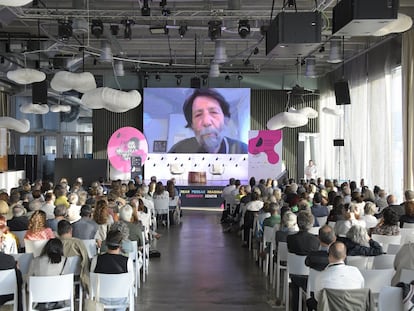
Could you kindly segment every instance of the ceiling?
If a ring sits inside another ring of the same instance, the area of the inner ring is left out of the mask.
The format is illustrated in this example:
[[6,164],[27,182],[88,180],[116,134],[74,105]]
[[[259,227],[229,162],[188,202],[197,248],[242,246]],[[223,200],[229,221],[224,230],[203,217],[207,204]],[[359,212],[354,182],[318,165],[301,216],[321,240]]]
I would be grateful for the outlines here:
[[[125,71],[136,71],[152,73],[173,73],[177,75],[195,72],[200,75],[207,75],[215,55],[217,40],[224,44],[227,57],[220,65],[220,73],[243,74],[250,73],[255,74],[273,71],[283,74],[297,74],[304,75],[305,66],[299,66],[296,55],[280,57],[266,54],[265,39],[262,28],[283,9],[283,0],[224,0],[169,0],[165,1],[121,0],[37,0],[23,7],[0,7],[0,55],[3,56],[0,71],[5,72],[17,64],[34,68],[39,67],[48,73],[64,69],[73,71],[82,70],[97,73],[113,69],[114,63],[99,61],[103,42],[108,43],[114,57],[123,61]],[[315,76],[322,76],[341,65],[327,62],[330,52],[330,41],[342,41],[341,37],[332,37],[331,30],[332,7],[336,4],[337,0],[296,0],[296,11],[312,11],[316,9],[323,12],[324,25],[322,31],[322,40],[309,55],[304,55],[302,60],[311,55],[315,56]],[[374,47],[389,37],[363,36],[365,37],[346,37],[344,50],[346,59],[350,59]],[[74,31],[73,35],[66,39],[59,35],[58,27],[59,21],[64,22],[71,21]],[[209,21],[221,21],[221,38],[213,41],[209,37]],[[399,12],[414,17],[414,0],[400,0]],[[250,34],[243,38],[238,34],[238,24],[240,19],[250,21]],[[104,30],[99,38],[89,31],[92,20],[102,20]],[[151,34],[149,27],[166,26],[168,34]],[[150,16],[142,16],[141,10],[145,2],[149,2]],[[125,24],[128,20],[133,21],[130,25],[130,38],[125,38]],[[85,18],[88,28],[75,26],[79,18]],[[180,26],[187,26],[185,34],[179,35]],[[285,11],[294,11],[295,7],[286,6]],[[120,29],[117,34],[111,31],[111,27]],[[166,2],[165,6],[161,7],[160,2]]]

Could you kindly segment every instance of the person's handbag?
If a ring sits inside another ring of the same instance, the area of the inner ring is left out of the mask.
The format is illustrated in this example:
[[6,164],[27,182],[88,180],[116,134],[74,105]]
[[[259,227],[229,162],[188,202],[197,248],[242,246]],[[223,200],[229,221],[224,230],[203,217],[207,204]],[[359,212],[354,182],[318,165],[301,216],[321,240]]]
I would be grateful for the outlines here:
[[100,285],[99,274],[97,277],[97,281],[96,294],[93,298],[89,298],[85,299],[84,305],[85,311],[104,311],[104,304],[100,302],[99,301],[99,297]]

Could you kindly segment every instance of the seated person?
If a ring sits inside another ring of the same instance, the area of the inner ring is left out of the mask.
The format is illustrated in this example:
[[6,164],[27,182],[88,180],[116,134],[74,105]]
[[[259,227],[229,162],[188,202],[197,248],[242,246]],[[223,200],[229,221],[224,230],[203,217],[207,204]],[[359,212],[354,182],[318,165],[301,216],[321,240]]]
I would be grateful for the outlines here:
[[381,245],[377,242],[372,239],[368,234],[366,229],[361,226],[356,225],[351,227],[347,233],[346,237],[338,237],[338,240],[344,243],[347,249],[347,256],[375,256],[383,254],[383,250]]
[[354,225],[359,225],[365,227],[366,225],[364,221],[360,221],[359,218],[359,214],[358,207],[357,205],[353,203],[348,203],[350,204],[345,204],[343,207],[343,220],[337,220],[334,227],[336,235],[341,237],[345,237],[349,229]]
[[399,217],[396,212],[391,209],[384,209],[383,214],[383,216],[378,224],[371,230],[371,234],[387,235],[389,236],[394,235],[398,235],[400,234],[399,223]]
[[414,202],[412,201],[408,201],[404,203],[405,213],[405,214],[400,217],[400,227],[402,228],[404,227],[404,223],[414,223]]

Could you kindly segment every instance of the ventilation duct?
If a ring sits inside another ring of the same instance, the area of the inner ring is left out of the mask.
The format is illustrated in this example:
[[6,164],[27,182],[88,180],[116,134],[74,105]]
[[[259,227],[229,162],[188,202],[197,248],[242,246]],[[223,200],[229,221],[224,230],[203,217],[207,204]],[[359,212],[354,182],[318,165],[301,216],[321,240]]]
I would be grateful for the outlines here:
[[217,64],[219,64],[227,62],[228,58],[226,52],[226,48],[224,44],[224,41],[220,40],[215,40],[215,53],[213,62]]

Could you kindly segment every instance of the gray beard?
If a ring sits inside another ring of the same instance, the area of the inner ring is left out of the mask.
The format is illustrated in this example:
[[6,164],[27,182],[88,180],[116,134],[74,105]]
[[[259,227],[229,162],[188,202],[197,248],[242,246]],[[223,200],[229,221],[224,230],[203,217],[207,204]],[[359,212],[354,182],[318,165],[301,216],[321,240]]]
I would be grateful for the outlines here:
[[[209,153],[216,153],[220,148],[221,143],[223,139],[222,135],[213,130],[214,131],[208,129],[201,131],[200,136],[196,137],[197,140],[200,145]],[[210,133],[214,133],[218,136],[210,136],[204,137],[202,136]]]

